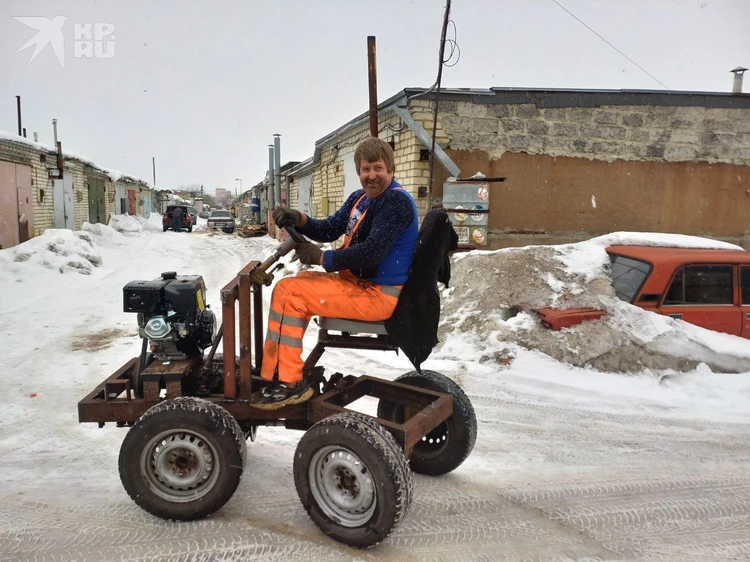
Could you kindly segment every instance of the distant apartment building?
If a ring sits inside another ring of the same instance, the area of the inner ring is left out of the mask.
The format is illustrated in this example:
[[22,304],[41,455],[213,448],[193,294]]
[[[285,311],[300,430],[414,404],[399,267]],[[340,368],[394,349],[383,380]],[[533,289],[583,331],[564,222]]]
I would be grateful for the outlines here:
[[220,188],[216,188],[216,192],[215,197],[217,203],[228,205],[232,198],[232,193],[230,189]]

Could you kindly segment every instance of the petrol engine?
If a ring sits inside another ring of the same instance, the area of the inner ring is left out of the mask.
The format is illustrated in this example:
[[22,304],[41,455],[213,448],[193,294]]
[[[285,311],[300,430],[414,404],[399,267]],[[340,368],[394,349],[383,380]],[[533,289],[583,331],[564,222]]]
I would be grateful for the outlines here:
[[185,359],[201,355],[204,349],[210,346],[215,336],[216,330],[215,315],[205,303],[206,289],[202,276],[198,275],[185,275],[177,276],[176,272],[164,272],[160,278],[150,281],[132,281],[123,288],[123,311],[137,313],[140,336],[149,340],[154,357],[161,361]]

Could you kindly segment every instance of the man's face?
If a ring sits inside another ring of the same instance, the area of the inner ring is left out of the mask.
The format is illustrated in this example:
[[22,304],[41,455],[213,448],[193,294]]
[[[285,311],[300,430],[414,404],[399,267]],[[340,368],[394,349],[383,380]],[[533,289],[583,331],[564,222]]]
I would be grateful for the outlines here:
[[388,172],[384,162],[380,159],[374,162],[361,161],[359,175],[361,184],[368,198],[375,198],[382,194],[388,187],[393,179],[393,172]]

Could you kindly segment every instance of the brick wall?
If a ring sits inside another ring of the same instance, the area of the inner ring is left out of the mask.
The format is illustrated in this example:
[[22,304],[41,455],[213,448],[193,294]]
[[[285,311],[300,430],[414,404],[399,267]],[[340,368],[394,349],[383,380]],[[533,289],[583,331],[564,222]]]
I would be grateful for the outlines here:
[[[371,135],[368,121],[328,142],[321,152],[320,163],[313,174],[313,193],[311,199],[313,214],[317,217],[323,217],[322,198],[328,198],[328,214],[335,212],[344,203],[344,159],[354,152],[358,143]],[[428,162],[419,162],[420,149],[424,147],[414,134],[410,131],[395,112],[380,116],[379,123],[380,138],[387,141],[394,140],[395,178],[416,199],[421,217],[425,213],[428,205],[427,198],[418,198],[418,187],[427,185],[429,174]],[[419,120],[425,120],[429,118],[431,131],[431,115],[424,111],[415,116]]]
[[[54,208],[53,179],[49,177],[49,170],[56,168],[57,154],[26,142],[15,142],[9,139],[0,139],[0,160],[29,165],[32,170],[32,185],[35,198],[34,205],[34,236],[38,236],[46,230],[54,227]],[[107,219],[115,210],[115,186],[110,176],[98,169],[77,159],[64,157],[64,171],[73,177],[73,198],[76,229],[81,229],[83,222],[89,221],[88,188],[87,175],[105,178],[105,212]],[[129,184],[139,192],[150,188],[144,183],[137,182]],[[138,206],[141,215],[143,207]]]
[[[10,161],[15,163],[29,165],[32,170],[32,186],[35,199],[34,204],[34,236],[38,236],[45,230],[53,227],[53,184],[48,175],[48,167],[55,167],[56,156],[28,145],[0,138],[0,160]],[[46,162],[40,161],[40,155],[44,155]]]

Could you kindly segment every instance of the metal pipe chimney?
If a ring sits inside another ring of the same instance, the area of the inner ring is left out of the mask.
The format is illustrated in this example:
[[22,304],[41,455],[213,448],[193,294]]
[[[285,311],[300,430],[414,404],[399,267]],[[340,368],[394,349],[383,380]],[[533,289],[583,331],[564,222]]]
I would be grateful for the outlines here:
[[276,199],[279,206],[282,203],[281,192],[280,155],[280,134],[274,134],[274,159],[275,157],[274,166],[275,177]]
[[53,129],[54,141],[55,146],[57,146],[58,139],[57,124],[57,120],[56,118],[52,120]]
[[368,65],[369,108],[370,137],[379,137],[378,126],[378,113],[377,90],[377,77],[376,54],[376,36],[367,36]]
[[274,177],[275,177],[274,170],[274,145],[268,145],[269,153],[268,183],[268,189],[269,207],[272,211],[276,206],[275,200]]
[[21,101],[21,96],[16,96],[17,100],[17,111],[18,131],[18,135],[22,137],[22,122]]
[[749,69],[742,67],[737,67],[729,72],[734,73],[733,87],[732,92],[734,94],[742,94],[743,73]]

